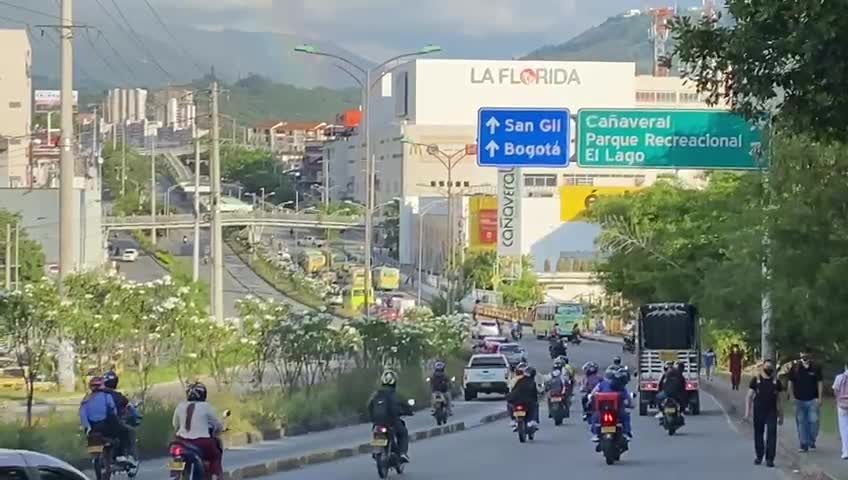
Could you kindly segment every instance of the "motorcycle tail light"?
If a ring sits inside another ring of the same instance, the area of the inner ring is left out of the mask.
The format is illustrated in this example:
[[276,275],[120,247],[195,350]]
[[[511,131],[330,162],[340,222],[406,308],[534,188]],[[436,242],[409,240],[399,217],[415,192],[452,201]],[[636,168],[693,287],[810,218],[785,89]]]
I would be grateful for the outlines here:
[[615,415],[609,412],[604,412],[606,413],[603,413],[601,421],[602,421],[602,425],[612,425],[616,424],[616,422]]
[[697,390],[698,388],[698,383],[696,382],[687,382],[686,385],[686,390]]
[[175,445],[170,448],[170,454],[175,457],[179,457],[183,455],[185,451],[184,447],[180,445]]
[[377,431],[380,433],[387,433],[388,429],[385,427],[381,427],[383,426],[379,427],[378,426]]
[[525,409],[525,407],[521,405],[517,405],[514,409],[517,411],[524,411]]

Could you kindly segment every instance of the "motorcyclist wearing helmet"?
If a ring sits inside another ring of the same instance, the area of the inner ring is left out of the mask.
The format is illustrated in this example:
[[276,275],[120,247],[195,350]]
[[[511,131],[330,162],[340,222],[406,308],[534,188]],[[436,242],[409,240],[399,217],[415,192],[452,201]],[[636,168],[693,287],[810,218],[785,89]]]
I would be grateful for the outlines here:
[[567,376],[572,383],[576,378],[576,372],[574,368],[570,363],[569,357],[564,355],[559,358],[560,362],[562,366],[561,367],[563,374]]
[[622,360],[620,356],[615,356],[613,359],[612,366],[618,367],[617,368],[622,366]]
[[397,375],[393,370],[385,370],[380,377],[381,386],[370,398],[367,405],[371,423],[387,426],[391,429],[395,437],[397,450],[402,462],[409,462],[408,450],[409,446],[409,436],[407,428],[401,417],[403,415],[412,415],[411,407],[407,403],[396,391]]
[[122,393],[117,390],[119,381],[119,377],[115,372],[110,370],[103,375],[104,385],[104,391],[111,395],[116,406],[118,420],[123,428],[127,430],[129,443],[120,445],[119,453],[126,453],[132,462],[136,462],[137,456],[137,446],[135,430],[130,424],[136,425],[141,416],[137,410]]
[[538,427],[538,399],[539,395],[535,378],[535,369],[522,362],[516,368],[516,380],[506,398],[509,413],[513,421],[511,425],[514,430],[517,426],[512,415],[514,406],[517,404],[525,405],[532,416],[527,425],[531,427]]
[[197,382],[189,385],[186,391],[186,401],[181,402],[175,409],[172,422],[178,440],[194,446],[201,452],[202,459],[209,463],[209,474],[214,478],[221,478],[223,474],[222,461],[222,451],[216,437],[224,428],[213,407],[207,400],[207,389],[204,384]]
[[[665,364],[665,372],[661,378],[658,386],[659,392],[656,397],[657,405],[661,405],[666,398],[672,398],[677,401],[679,408],[679,412],[682,418],[687,403],[685,386],[686,382],[683,372],[686,366],[680,362],[676,364],[670,361]],[[663,418],[663,413],[661,409],[654,418],[660,419]]]
[[567,355],[567,349],[558,335],[551,335],[549,342],[549,350],[550,356],[554,359],[558,357]]
[[[623,432],[628,438],[632,438],[632,433],[631,418],[627,409],[632,407],[630,399],[630,395],[625,386],[629,380],[630,373],[626,367],[618,367],[611,365],[605,372],[603,380],[593,389],[592,394],[601,392],[606,393],[618,392],[620,396],[619,401],[620,408],[619,415],[623,428]],[[600,427],[600,420],[598,412],[593,412],[592,417],[592,425],[591,429],[593,436],[592,440],[596,443],[599,439]]]
[[430,377],[430,381],[431,393],[440,392],[445,399],[448,415],[452,415],[451,383],[446,373],[446,366],[444,362],[440,361],[436,361],[434,365],[434,369]]
[[584,374],[580,390],[582,394],[582,403],[585,420],[588,420],[591,410],[591,402],[589,402],[589,395],[601,381],[602,377],[599,372],[599,365],[595,362],[588,362],[583,365],[582,369]]
[[[112,396],[105,389],[103,377],[97,376],[90,379],[89,383],[90,393],[85,396],[80,405],[79,412],[80,423],[87,436],[92,433],[96,433],[108,438],[117,439],[120,445],[129,445],[130,442],[127,429],[118,421],[118,409]],[[116,455],[115,462],[137,464],[136,460],[123,455]]]

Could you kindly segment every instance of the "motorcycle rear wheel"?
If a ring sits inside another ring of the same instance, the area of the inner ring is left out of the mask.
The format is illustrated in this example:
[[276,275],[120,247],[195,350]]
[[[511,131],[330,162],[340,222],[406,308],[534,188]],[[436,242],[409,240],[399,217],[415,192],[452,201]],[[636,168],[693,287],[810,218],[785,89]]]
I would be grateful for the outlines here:
[[517,431],[520,444],[521,443],[525,443],[527,438],[526,423],[522,420],[517,423]]
[[384,453],[379,455],[375,457],[375,461],[377,469],[378,476],[380,479],[384,479],[388,477],[389,470],[388,465],[388,461]]

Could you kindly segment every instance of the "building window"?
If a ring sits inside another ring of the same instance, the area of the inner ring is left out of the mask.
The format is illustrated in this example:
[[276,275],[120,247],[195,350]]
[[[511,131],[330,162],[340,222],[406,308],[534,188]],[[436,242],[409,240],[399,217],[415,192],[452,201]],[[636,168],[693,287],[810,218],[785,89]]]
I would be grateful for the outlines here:
[[677,103],[677,96],[675,92],[657,92],[657,103]]
[[679,93],[680,103],[690,103],[688,104],[697,103],[701,103],[703,98],[697,93]]
[[557,187],[557,182],[556,175],[547,175],[529,174],[525,174],[524,177],[524,185],[528,187]]
[[636,91],[636,101],[642,103],[656,103],[656,93],[649,91]]
[[9,104],[9,108],[14,109],[18,109],[22,107],[22,103],[18,101],[10,101]]

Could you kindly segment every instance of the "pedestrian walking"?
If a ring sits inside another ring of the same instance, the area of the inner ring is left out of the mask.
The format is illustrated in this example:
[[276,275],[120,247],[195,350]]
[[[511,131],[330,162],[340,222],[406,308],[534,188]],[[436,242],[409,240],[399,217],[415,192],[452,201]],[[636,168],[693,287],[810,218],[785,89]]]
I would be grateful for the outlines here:
[[751,380],[746,400],[745,418],[750,419],[753,413],[755,458],[754,463],[759,466],[765,458],[767,467],[774,467],[777,441],[777,427],[783,423],[783,417],[781,401],[782,384],[777,378],[774,363],[770,360],[765,360],[759,373]]
[[733,345],[729,357],[729,367],[731,374],[731,383],[732,389],[738,391],[741,381],[741,374],[743,366],[743,354],[738,345]]
[[799,452],[805,452],[816,449],[816,440],[819,432],[820,418],[820,408],[823,397],[823,376],[821,367],[812,360],[807,348],[800,355],[800,361],[795,362],[789,371],[789,389],[795,405],[795,416],[799,440]]
[[843,373],[836,376],[833,386],[833,390],[837,405],[837,414],[838,424],[841,440],[841,458],[848,461],[848,362],[846,362]]
[[705,354],[704,352],[704,358],[703,362],[706,378],[710,382],[712,379],[712,373],[714,368],[716,364],[716,354],[713,349],[714,348],[709,348]]

